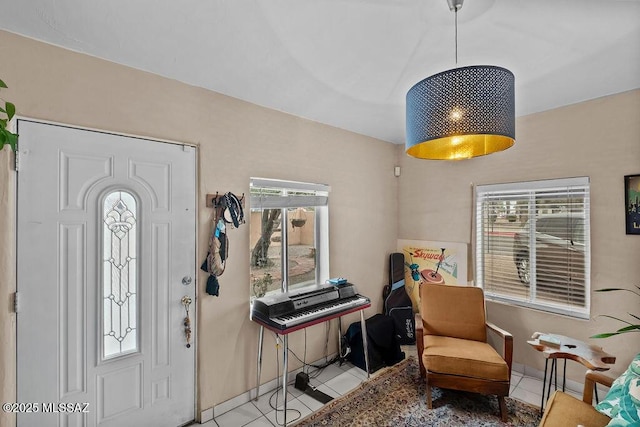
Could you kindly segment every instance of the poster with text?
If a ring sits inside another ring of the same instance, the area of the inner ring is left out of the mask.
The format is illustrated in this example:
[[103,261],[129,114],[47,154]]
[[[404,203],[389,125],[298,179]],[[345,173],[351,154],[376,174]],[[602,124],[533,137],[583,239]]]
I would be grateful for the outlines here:
[[412,240],[398,240],[398,251],[404,255],[405,288],[412,300],[414,311],[419,313],[420,301],[419,289],[421,284],[429,283],[438,284],[467,285],[467,243],[462,243]]
[[626,212],[626,234],[633,234],[640,235],[640,175],[628,175],[624,177],[625,181],[625,194],[626,204],[625,208]]

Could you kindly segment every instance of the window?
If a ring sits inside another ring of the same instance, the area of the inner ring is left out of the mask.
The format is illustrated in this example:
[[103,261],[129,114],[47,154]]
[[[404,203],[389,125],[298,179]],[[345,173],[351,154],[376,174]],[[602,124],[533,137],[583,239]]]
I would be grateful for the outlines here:
[[565,179],[476,186],[476,276],[478,283],[485,291],[487,298],[542,310],[583,318],[589,318],[590,288],[589,196],[589,178]]
[[251,178],[250,187],[250,264],[251,298],[260,297],[270,292],[279,292],[314,283],[322,283],[329,278],[328,241],[328,194],[331,188],[326,185],[258,178]]
[[102,321],[103,339],[102,343],[103,353],[103,358],[107,359],[137,351],[138,347],[137,340],[137,231],[136,223],[137,203],[132,194],[122,191],[114,191],[105,198],[103,205],[103,225],[102,229],[103,251],[103,278],[102,282],[103,298],[103,317]]

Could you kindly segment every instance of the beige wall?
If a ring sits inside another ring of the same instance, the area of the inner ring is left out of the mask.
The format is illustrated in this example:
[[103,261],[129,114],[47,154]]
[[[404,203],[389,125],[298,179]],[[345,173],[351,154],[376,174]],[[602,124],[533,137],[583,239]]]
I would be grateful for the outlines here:
[[[443,241],[470,242],[472,207],[472,185],[580,176],[591,177],[591,274],[592,288],[640,286],[640,236],[625,235],[623,175],[640,173],[640,89],[519,118],[516,123],[516,146],[501,153],[460,162],[438,162],[413,159],[403,154],[402,146],[397,148],[402,168],[399,189],[399,238]],[[535,331],[553,332],[589,341],[618,356],[618,360],[612,372],[620,373],[640,349],[640,333],[599,340],[589,340],[589,336],[623,325],[603,318],[593,319],[599,314],[611,314],[629,318],[626,313],[639,314],[640,298],[635,298],[628,293],[610,294],[592,294],[591,320],[587,321],[489,302],[487,309],[490,319],[514,334],[514,361],[543,370],[544,366],[542,356],[525,343]],[[569,363],[567,375],[579,381],[585,372],[581,365]],[[473,264],[468,268],[472,275]]]
[[[640,172],[640,90],[520,118],[517,123],[517,145],[511,149],[488,157],[459,162],[431,162],[407,158],[400,147],[264,108],[164,78],[58,48],[0,31],[3,61],[1,78],[11,87],[2,94],[17,105],[19,115],[118,132],[199,144],[199,264],[205,255],[211,210],[204,207],[204,194],[229,191],[247,194],[250,175],[331,184],[330,207],[331,276],[346,276],[374,301],[366,316],[381,311],[381,287],[387,282],[387,255],[395,250],[397,238],[469,242],[471,226],[471,183],[478,184],[586,175],[591,177],[592,201],[592,278],[593,287],[640,285],[640,237],[624,235],[622,175]],[[248,320],[249,274],[249,226],[229,231],[231,246],[227,268],[221,279],[221,296],[217,298],[204,294],[204,274],[199,275],[198,325],[198,408],[204,410],[255,387],[255,362],[258,328]],[[10,295],[14,287],[13,201],[15,173],[9,170],[10,157],[5,149],[0,156],[0,382],[0,402],[15,400],[15,316],[10,313]],[[489,318],[514,332],[516,362],[542,368],[542,359],[523,342],[536,330],[552,331],[586,339],[592,334],[616,325],[604,320],[582,321],[489,303]],[[595,295],[591,314],[637,312],[638,301],[623,296]],[[640,347],[637,334],[597,342],[620,357],[614,371],[620,372]],[[324,354],[325,326],[316,326],[307,330],[308,360],[316,360]],[[275,346],[271,335],[266,335],[263,382],[275,377]],[[291,338],[291,349],[302,355],[305,333],[297,332]],[[0,413],[0,426],[13,425],[13,417]],[[568,374],[577,379],[582,373],[571,363]],[[393,165],[402,165],[402,177],[393,177]],[[343,325],[358,318],[352,314]]]
[[[199,162],[198,267],[205,256],[211,211],[204,206],[205,194],[219,192],[249,193],[249,177],[255,176],[330,184],[330,225],[331,275],[348,277],[362,293],[372,297],[373,307],[366,312],[367,317],[381,310],[381,289],[387,280],[387,256],[394,250],[397,233],[396,208],[394,202],[370,206],[374,201],[394,201],[397,196],[397,179],[392,175],[398,153],[392,144],[387,143],[257,106],[212,92],[0,31],[2,51],[2,78],[10,87],[2,95],[16,104],[19,115],[93,128],[192,143],[199,145]],[[245,225],[238,229],[229,230],[230,254],[224,275],[220,277],[220,298],[204,293],[205,274],[199,274],[198,325],[198,403],[201,411],[241,394],[254,387],[258,328],[248,319],[249,283],[249,226]],[[15,316],[10,313],[9,297],[14,288],[14,264],[13,221],[7,215],[12,213],[15,196],[14,173],[8,170],[9,156],[6,149],[0,156],[0,328],[0,402],[15,401]],[[307,360],[315,361],[324,355],[325,327],[320,325],[307,329]],[[272,380],[276,374],[275,345],[270,333],[266,338],[262,381]],[[290,339],[290,348],[303,357],[305,332],[295,332]],[[13,425],[13,418],[0,412],[0,426]],[[351,314],[342,324],[347,325],[358,318]],[[328,351],[335,352],[337,344],[332,340]]]

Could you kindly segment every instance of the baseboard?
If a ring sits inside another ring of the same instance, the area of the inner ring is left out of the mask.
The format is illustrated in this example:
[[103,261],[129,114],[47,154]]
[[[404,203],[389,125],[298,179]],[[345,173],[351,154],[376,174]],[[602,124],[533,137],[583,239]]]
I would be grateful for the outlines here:
[[214,416],[213,415],[213,407],[212,407],[200,412],[200,423],[205,423],[209,421],[213,420]]
[[[544,375],[544,371],[536,369],[532,367],[517,363],[513,363],[512,370],[522,376],[526,376],[538,379],[543,381]],[[566,390],[567,390],[582,396],[584,389],[584,382],[580,382],[566,378]],[[598,389],[599,397],[602,398],[605,396],[609,389],[606,387],[598,384]],[[560,372],[558,380],[558,386],[561,387],[562,383],[562,373]]]

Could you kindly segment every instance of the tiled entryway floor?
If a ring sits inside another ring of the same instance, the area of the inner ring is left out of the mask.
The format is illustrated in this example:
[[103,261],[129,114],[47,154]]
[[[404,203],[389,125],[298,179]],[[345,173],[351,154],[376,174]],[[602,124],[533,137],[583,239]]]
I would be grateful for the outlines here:
[[[214,427],[265,427],[282,426],[284,421],[283,411],[278,411],[276,420],[276,397],[273,390],[261,395],[257,401],[251,401],[216,417],[215,419],[205,423],[201,426]],[[355,388],[366,379],[366,372],[348,363],[341,366],[333,364],[323,370],[318,377],[310,379],[311,385],[326,394],[335,398],[343,395]],[[539,406],[541,402],[542,381],[538,378],[530,377],[514,371],[512,375],[510,397]],[[287,424],[292,423],[296,420],[304,417],[321,408],[323,404],[298,390],[292,384],[288,387],[287,412]],[[403,351],[409,356],[416,353],[412,347],[403,347]],[[277,406],[282,410],[282,392],[278,396]],[[581,399],[581,394],[568,389],[567,392]],[[373,373],[374,376],[383,370]]]
[[[203,426],[238,427],[242,426],[255,427],[263,426],[267,427],[280,426],[284,424],[283,410],[278,411],[276,420],[276,398],[278,408],[283,409],[283,400],[281,391],[276,397],[273,391],[269,391],[259,397],[258,401],[252,401],[230,411],[218,416],[213,420],[203,424]],[[322,392],[334,398],[342,396],[362,383],[366,378],[366,372],[348,363],[341,366],[334,364],[324,369],[317,378],[310,378],[310,385]],[[287,424],[304,417],[321,408],[323,404],[298,390],[292,384],[287,387]]]

